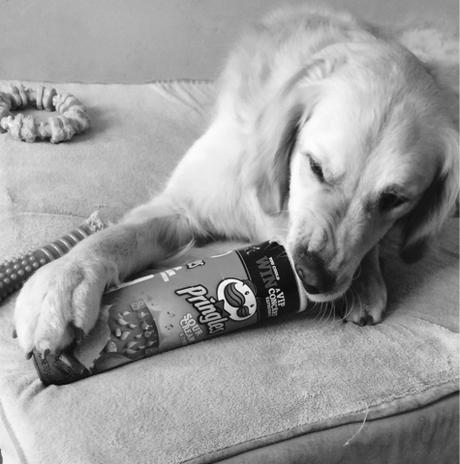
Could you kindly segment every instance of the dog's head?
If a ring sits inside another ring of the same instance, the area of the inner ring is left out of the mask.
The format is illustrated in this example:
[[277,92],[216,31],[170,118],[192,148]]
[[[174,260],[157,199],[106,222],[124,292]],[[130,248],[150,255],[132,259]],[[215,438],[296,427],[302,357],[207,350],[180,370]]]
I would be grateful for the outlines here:
[[432,237],[437,233],[455,201],[458,190],[458,132],[449,116],[448,99],[426,68],[408,51],[398,46],[356,44],[328,47],[284,85],[282,92],[261,112],[255,133],[258,155],[265,159],[259,166],[267,166],[257,179],[258,196],[265,211],[274,214],[283,210],[287,211],[289,220],[286,242],[297,271],[311,300],[328,301],[337,298],[347,290],[363,257],[395,224],[402,229],[401,256],[408,261],[417,259]]

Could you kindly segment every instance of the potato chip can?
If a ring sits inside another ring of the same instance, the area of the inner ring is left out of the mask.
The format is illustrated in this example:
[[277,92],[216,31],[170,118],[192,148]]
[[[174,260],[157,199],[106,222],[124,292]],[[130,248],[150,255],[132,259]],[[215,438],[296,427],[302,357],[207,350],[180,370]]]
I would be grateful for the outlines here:
[[284,247],[274,240],[207,258],[190,261],[180,266],[147,275],[109,290],[103,295],[99,318],[95,326],[87,336],[58,356],[48,352],[44,354],[34,350],[34,362],[43,384],[66,384],[135,361],[175,348],[200,341],[298,311],[302,308],[297,278]]

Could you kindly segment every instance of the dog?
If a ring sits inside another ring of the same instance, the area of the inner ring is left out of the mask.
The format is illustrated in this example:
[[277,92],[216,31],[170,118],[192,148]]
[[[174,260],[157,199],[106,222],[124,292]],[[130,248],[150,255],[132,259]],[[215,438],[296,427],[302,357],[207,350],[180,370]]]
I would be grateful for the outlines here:
[[158,265],[188,245],[218,239],[235,239],[257,242],[274,239],[284,243],[309,300],[320,303],[334,301],[351,289],[358,296],[345,313],[345,319],[362,325],[380,323],[388,297],[379,262],[379,242],[395,227],[401,232],[401,257],[408,261],[417,260],[439,231],[458,195],[458,131],[450,109],[452,97],[446,86],[437,79],[435,68],[419,59],[393,37],[345,12],[319,6],[279,11],[267,16],[243,38],[230,56],[220,78],[214,116],[207,130],[190,148],[172,174],[163,192],[147,203],[127,213],[120,222],[86,239],[63,257],[39,269],[24,286],[16,301],[15,324],[20,345],[28,357],[32,350],[58,352],[73,342],[78,332],[88,333],[97,321],[102,291],[150,265]]

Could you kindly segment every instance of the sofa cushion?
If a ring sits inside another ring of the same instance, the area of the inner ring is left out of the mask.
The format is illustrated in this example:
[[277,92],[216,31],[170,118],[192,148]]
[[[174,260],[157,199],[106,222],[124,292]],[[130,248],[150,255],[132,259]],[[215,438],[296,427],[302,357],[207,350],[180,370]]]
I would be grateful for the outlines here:
[[[0,306],[0,448],[19,462],[35,463],[52,462],[145,463],[210,462],[339,425],[356,422],[357,430],[369,421],[422,407],[458,391],[458,221],[453,219],[446,225],[437,247],[423,260],[411,266],[400,263],[396,243],[390,243],[384,255],[389,293],[389,309],[385,320],[377,326],[361,327],[306,312],[287,321],[234,333],[149,358],[69,385],[43,387],[31,362],[26,360],[11,335],[14,295]],[[57,85],[58,89],[76,94],[88,107],[94,125],[89,132],[63,144],[17,142],[7,135],[0,136],[0,257],[10,256],[58,237],[73,228],[95,209],[113,220],[157,191],[191,142],[204,129],[214,95],[214,85],[204,82],[172,82],[141,85]],[[192,249],[191,256],[204,256],[236,245],[222,242],[204,249]]]

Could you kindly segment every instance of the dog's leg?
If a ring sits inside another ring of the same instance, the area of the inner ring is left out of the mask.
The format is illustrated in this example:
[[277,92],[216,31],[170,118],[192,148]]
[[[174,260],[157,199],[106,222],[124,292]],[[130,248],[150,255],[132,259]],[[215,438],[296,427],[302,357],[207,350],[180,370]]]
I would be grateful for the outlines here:
[[153,263],[157,264],[195,239],[197,230],[188,215],[165,196],[161,196],[151,202],[132,211],[120,223],[91,236],[79,244],[63,257],[42,267],[28,280],[17,298],[15,313],[15,324],[19,342],[24,351],[29,354],[34,347],[41,351],[59,351],[72,342],[79,330],[88,333],[97,320],[102,294],[105,288],[148,266]]
[[353,322],[360,325],[372,325],[381,321],[387,304],[387,291],[380,267],[378,244],[362,260],[361,265],[349,291],[346,298],[347,302],[347,306],[344,320]]

